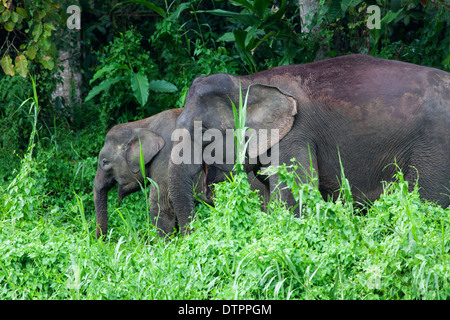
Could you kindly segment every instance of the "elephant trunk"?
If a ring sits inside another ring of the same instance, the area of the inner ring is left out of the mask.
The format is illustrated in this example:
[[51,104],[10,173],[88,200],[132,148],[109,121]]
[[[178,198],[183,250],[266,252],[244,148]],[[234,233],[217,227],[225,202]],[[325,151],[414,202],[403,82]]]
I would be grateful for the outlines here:
[[173,207],[179,224],[180,232],[185,233],[190,233],[187,229],[189,223],[194,214],[194,197],[193,193],[194,177],[197,174],[202,170],[202,165],[190,164],[175,164],[170,160],[168,173],[169,183],[169,192]]
[[108,177],[106,173],[100,168],[98,168],[94,182],[94,188],[93,192],[94,194],[94,203],[95,207],[97,228],[96,229],[96,234],[97,238],[101,237],[102,235],[106,235],[107,231],[108,218],[107,207],[107,197],[109,190],[114,186],[114,180]]

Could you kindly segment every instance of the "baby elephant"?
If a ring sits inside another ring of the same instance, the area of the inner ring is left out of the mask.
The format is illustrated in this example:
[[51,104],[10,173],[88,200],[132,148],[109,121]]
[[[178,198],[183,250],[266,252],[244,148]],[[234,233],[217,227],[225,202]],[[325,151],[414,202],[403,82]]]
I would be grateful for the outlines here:
[[[177,223],[168,193],[168,164],[172,146],[171,135],[175,127],[176,119],[183,109],[171,109],[142,120],[115,125],[106,135],[105,143],[98,156],[98,167],[94,183],[94,200],[97,225],[96,236],[106,235],[108,219],[107,210],[107,193],[117,182],[119,199],[122,200],[125,196],[140,190],[140,184],[145,183],[139,165],[140,151],[139,141],[140,139],[145,165],[145,175],[157,183],[158,187],[151,185],[149,198],[152,223],[157,226],[161,236],[172,233]],[[202,191],[206,195],[211,195],[211,191],[206,188],[206,180],[210,183],[216,183],[224,180],[225,176],[221,171],[211,170],[210,174],[201,179],[201,175],[197,176],[197,191]],[[201,200],[208,200],[204,196]]]

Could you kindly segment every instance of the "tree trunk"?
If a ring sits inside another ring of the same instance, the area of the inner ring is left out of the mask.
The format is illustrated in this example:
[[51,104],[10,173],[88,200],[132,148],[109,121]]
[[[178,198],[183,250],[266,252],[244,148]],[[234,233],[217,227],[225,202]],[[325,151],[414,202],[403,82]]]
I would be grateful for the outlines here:
[[[310,25],[312,18],[319,8],[319,1],[317,0],[299,0],[300,12],[301,23],[302,33],[308,33],[313,32],[314,35],[320,28],[320,26],[314,26],[312,29]],[[309,18],[308,20],[308,16],[309,14]]]
[[[314,15],[318,12],[319,8],[319,0],[298,0],[300,9],[300,17],[301,21],[302,33],[310,33],[314,37],[319,37],[318,32],[321,27],[320,23],[319,25],[311,26],[311,22]],[[329,46],[326,44],[320,44],[319,50],[316,54],[315,61],[323,60],[325,56],[325,52],[329,50]]]
[[[79,28],[69,29],[66,25],[59,33],[62,44],[58,56],[58,71],[56,88],[52,94],[52,99],[57,103],[61,103],[61,108],[71,115],[72,115],[74,107],[80,107],[82,102],[81,95],[82,76],[80,70],[80,61],[81,37]],[[71,1],[73,2],[77,5],[79,5],[78,1]]]

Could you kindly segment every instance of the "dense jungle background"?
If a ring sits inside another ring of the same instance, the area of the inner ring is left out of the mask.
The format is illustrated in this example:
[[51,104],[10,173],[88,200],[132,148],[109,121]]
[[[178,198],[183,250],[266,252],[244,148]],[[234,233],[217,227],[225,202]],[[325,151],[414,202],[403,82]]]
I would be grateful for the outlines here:
[[[149,221],[146,188],[119,203],[113,189],[109,195],[109,233],[104,242],[95,239],[95,218],[92,189],[97,166],[97,158],[107,131],[115,124],[141,119],[171,108],[182,107],[189,86],[197,76],[221,72],[244,75],[281,65],[305,63],[353,53],[360,53],[434,67],[450,72],[450,2],[446,0],[307,0],[238,0],[110,1],[72,0],[0,0],[0,299],[450,299],[450,211],[420,200],[416,191],[409,193],[400,171],[395,183],[387,184],[381,199],[363,210],[353,205],[350,189],[342,176],[341,198],[335,203],[324,201],[313,185],[298,185],[295,177],[285,172],[283,178],[300,191],[304,217],[295,219],[280,201],[271,201],[268,215],[260,210],[261,199],[240,176],[216,186],[216,208],[198,204],[194,234],[162,241]],[[71,4],[80,8],[81,28],[76,28],[77,9],[66,10]],[[372,28],[378,12],[368,9],[372,4],[380,9],[379,27]]]

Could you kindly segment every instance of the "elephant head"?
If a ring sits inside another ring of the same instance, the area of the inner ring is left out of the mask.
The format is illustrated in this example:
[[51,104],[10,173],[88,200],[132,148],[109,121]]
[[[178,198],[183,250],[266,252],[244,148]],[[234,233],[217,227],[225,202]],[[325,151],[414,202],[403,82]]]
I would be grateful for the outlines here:
[[145,128],[136,127],[134,123],[116,125],[107,133],[104,146],[99,154],[98,161],[98,167],[94,183],[94,200],[97,224],[97,237],[106,234],[108,218],[107,213],[107,195],[110,189],[117,183],[119,199],[121,200],[128,195],[139,190],[141,185],[144,181],[140,168],[140,144],[142,148],[142,152],[147,172],[149,163],[159,152],[164,147],[165,143],[164,139],[159,135]]
[[[186,99],[184,110],[177,119],[176,128],[184,132],[182,141],[174,141],[169,169],[169,190],[176,215],[181,229],[186,232],[185,227],[193,213],[194,207],[192,188],[193,178],[202,168],[201,162],[194,160],[198,156],[197,152],[204,150],[208,147],[208,141],[198,141],[198,136],[193,130],[200,121],[202,133],[212,129],[219,130],[224,137],[229,129],[234,129],[234,121],[231,100],[237,105],[240,85],[244,96],[248,90],[248,97],[246,121],[245,125],[251,129],[249,140],[253,139],[258,142],[249,144],[247,156],[253,163],[257,163],[260,156],[267,153],[274,146],[291,130],[297,110],[297,103],[295,98],[278,87],[257,83],[243,77],[236,77],[226,74],[218,74],[205,77],[197,78],[191,86]],[[190,163],[182,162],[178,160],[181,142],[184,148],[190,144],[191,150],[182,150],[183,154],[187,153],[193,155]],[[225,171],[231,171],[235,163],[225,163],[215,163],[211,164]],[[228,139],[224,139],[224,158],[229,150],[234,150],[234,146],[227,145]],[[254,170],[248,162],[245,166],[246,171]],[[187,144],[186,140],[192,142]]]

